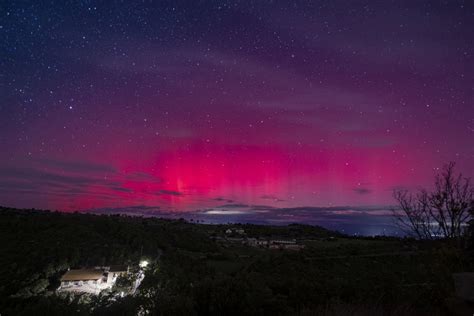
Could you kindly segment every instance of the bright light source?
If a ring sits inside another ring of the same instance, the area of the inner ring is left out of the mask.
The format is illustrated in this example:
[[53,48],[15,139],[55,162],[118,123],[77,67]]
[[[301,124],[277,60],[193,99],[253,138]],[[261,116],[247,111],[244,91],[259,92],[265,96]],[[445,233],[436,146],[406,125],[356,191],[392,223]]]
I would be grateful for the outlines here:
[[149,263],[147,260],[142,260],[139,264],[140,267],[143,268],[147,267]]

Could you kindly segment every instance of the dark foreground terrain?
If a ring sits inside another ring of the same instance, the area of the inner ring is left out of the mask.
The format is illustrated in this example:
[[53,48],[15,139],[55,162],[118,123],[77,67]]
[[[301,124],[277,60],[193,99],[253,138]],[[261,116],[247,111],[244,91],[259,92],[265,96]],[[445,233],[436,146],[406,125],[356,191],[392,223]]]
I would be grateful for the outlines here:
[[[278,227],[247,225],[204,225],[164,219],[32,211],[1,208],[0,216],[0,315],[7,315],[300,315],[446,315],[468,311],[471,306],[459,304],[454,295],[452,272],[473,270],[466,251],[441,241],[425,243],[407,239],[379,238],[351,238],[316,227],[297,225]],[[60,276],[69,268],[116,264],[135,265],[145,258],[151,263],[136,294],[119,298],[111,291],[97,296],[56,293]],[[280,239],[296,239],[302,250],[282,250],[248,246],[239,242],[241,238]],[[242,230],[235,236],[226,232],[228,228]]]

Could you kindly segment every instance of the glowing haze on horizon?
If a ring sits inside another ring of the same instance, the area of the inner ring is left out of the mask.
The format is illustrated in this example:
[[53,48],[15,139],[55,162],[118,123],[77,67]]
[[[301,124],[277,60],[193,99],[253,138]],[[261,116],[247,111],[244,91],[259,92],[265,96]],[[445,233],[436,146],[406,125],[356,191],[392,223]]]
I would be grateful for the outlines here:
[[415,188],[431,184],[433,176],[445,162],[456,161],[458,170],[472,177],[474,164],[474,78],[473,55],[474,9],[471,3],[458,0],[439,5],[430,1],[403,2],[368,1],[363,5],[341,1],[288,2],[231,1],[131,3],[112,6],[91,2],[44,4],[28,2],[2,4],[0,24],[1,48],[0,161],[0,205],[70,210],[143,205],[178,212],[237,204],[262,205],[278,208],[305,206],[387,206],[393,204],[392,190],[398,187]]

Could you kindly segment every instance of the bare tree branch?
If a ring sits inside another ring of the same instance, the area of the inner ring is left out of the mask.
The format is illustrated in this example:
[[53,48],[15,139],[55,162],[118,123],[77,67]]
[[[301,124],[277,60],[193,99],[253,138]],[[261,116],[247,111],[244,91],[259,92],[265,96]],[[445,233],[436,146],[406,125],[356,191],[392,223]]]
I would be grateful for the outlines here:
[[457,239],[462,237],[466,232],[465,228],[470,220],[474,210],[474,189],[469,178],[463,178],[461,174],[456,176],[454,170],[456,164],[452,162],[444,166],[442,173],[435,176],[435,187],[432,193],[422,190],[415,194],[410,193],[406,190],[394,190],[394,198],[398,202],[400,209],[399,213],[393,209],[393,214],[397,222],[401,229],[420,239],[444,238]]

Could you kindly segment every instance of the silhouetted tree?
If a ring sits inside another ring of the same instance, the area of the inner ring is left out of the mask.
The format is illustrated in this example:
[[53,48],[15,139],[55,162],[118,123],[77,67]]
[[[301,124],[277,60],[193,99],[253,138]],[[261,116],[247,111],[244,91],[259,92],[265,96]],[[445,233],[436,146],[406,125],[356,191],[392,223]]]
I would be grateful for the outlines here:
[[453,239],[462,237],[467,231],[466,227],[474,210],[474,188],[469,178],[464,178],[461,174],[455,175],[455,163],[451,162],[443,167],[443,171],[435,177],[435,189],[431,192],[423,189],[414,194],[406,190],[394,190],[394,197],[398,202],[400,209],[393,212],[398,224],[402,229],[420,239],[444,238]]

